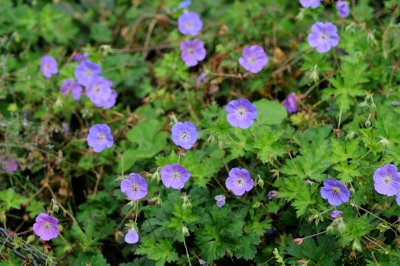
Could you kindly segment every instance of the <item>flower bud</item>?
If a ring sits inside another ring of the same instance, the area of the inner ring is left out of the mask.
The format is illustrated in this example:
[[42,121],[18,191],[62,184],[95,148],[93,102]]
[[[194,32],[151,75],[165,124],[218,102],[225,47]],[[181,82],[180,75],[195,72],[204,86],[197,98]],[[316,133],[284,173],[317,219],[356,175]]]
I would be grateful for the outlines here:
[[342,219],[337,219],[341,222],[338,223],[338,231],[341,233],[345,232],[347,228],[346,224],[341,221],[340,220]]
[[257,185],[259,185],[262,189],[264,186],[264,182],[260,176],[258,176]]
[[298,243],[296,244],[301,245],[303,243],[304,239],[305,238],[296,238],[292,240],[294,241],[292,242]]
[[185,236],[189,236],[190,235],[189,231],[187,227],[183,226],[181,230],[184,237]]
[[33,235],[29,235],[26,241],[27,244],[28,242],[28,244],[33,242],[35,240],[35,236]]
[[310,79],[315,82],[316,82],[320,79],[319,76],[317,69],[317,66],[319,65],[315,65],[310,75]]
[[59,206],[54,202],[52,206],[52,210],[54,213],[58,213],[59,209]]
[[381,137],[381,139],[378,143],[382,145],[384,147],[386,147],[390,145],[390,141],[387,139],[383,137]]

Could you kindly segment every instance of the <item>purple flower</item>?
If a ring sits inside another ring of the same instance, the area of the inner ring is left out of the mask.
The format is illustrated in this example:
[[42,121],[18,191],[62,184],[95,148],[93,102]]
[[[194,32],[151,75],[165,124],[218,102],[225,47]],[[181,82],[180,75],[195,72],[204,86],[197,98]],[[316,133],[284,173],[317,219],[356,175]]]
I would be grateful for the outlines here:
[[86,89],[86,93],[90,100],[98,107],[102,107],[107,109],[110,108],[115,105],[117,95],[116,91],[112,89],[112,82],[109,80],[103,77],[97,76],[90,82]]
[[244,193],[249,191],[253,188],[254,184],[254,182],[249,173],[245,168],[234,168],[229,171],[229,176],[226,180],[225,184],[227,188],[227,189],[232,191],[234,195],[238,196],[242,196]]
[[338,15],[343,18],[347,18],[348,17],[350,12],[349,8],[349,4],[346,2],[340,0],[336,2],[336,7],[338,10]]
[[63,93],[66,98],[68,94],[71,93],[72,95],[73,100],[75,100],[75,101],[80,99],[82,92],[82,88],[80,84],[72,79],[68,79],[64,81],[60,88],[61,93]]
[[199,258],[198,263],[203,266],[208,266],[208,264],[205,260],[201,259],[200,260]]
[[182,189],[187,181],[189,180],[190,174],[188,170],[182,166],[176,163],[172,164],[174,165],[166,165],[162,168],[160,173],[162,182],[167,188],[180,189]]
[[204,47],[204,43],[201,40],[197,39],[192,40],[194,41],[186,40],[182,42],[180,47],[181,53],[181,57],[185,64],[190,67],[197,65],[199,61],[202,61],[205,57],[206,55],[206,51]]
[[198,35],[202,28],[203,24],[198,14],[197,14],[193,12],[186,12],[181,15],[178,19],[178,28],[181,33],[186,35],[188,34],[194,36]]
[[375,190],[379,193],[385,195],[389,196],[393,196],[397,194],[400,189],[400,174],[396,166],[392,164],[387,164],[382,167],[378,168],[374,173],[373,177]]
[[296,94],[294,93],[290,93],[283,102],[283,106],[284,106],[288,113],[296,113],[297,111],[297,107]]
[[223,195],[218,195],[213,198],[216,200],[216,206],[221,207],[225,205],[225,201],[226,197]]
[[122,192],[130,199],[133,200],[139,200],[145,197],[147,193],[148,189],[148,185],[146,180],[141,176],[140,175],[135,173],[131,173],[130,175],[129,173],[129,178],[123,180],[120,187]]
[[399,206],[400,206],[400,192],[399,190],[396,196],[396,201]]
[[254,122],[257,116],[257,109],[248,99],[240,98],[242,99],[233,100],[229,102],[225,109],[228,114],[227,117],[227,121],[234,127],[238,127],[244,129],[249,128]]
[[267,196],[268,199],[270,200],[278,196],[278,191],[273,190],[269,192]]
[[57,62],[53,57],[46,55],[44,55],[41,59],[41,61],[40,70],[44,77],[48,78],[48,79],[52,77],[54,75],[58,73]]
[[198,137],[198,133],[196,128],[194,124],[191,122],[178,122],[172,127],[171,132],[172,132],[171,136],[172,140],[176,145],[181,147],[185,149],[189,149],[193,147],[193,146],[196,142]]
[[68,134],[70,132],[70,128],[69,123],[65,122],[61,122],[63,123],[61,124],[64,134]]
[[84,86],[88,86],[92,81],[95,78],[101,73],[101,67],[97,64],[94,63],[89,60],[85,60],[80,63],[75,69],[75,76],[78,82],[79,83]]
[[203,84],[204,84],[206,77],[207,74],[204,72],[200,74],[197,78],[196,83],[200,85]]
[[139,240],[139,236],[137,232],[134,228],[131,228],[127,233],[125,236],[125,242],[129,244],[134,244],[138,242]]
[[33,226],[33,230],[35,234],[35,235],[39,236],[41,240],[46,241],[53,239],[57,237],[59,233],[59,229],[57,225],[59,220],[55,218],[50,216],[45,213],[41,213],[36,217],[35,222]]
[[82,53],[78,53],[76,54],[72,57],[72,60],[76,62],[80,62],[87,59],[88,57],[89,56]]
[[277,233],[277,229],[273,226],[269,229],[268,229],[266,233],[269,235],[271,235],[275,233],[276,231]]
[[252,73],[257,73],[261,71],[264,66],[268,63],[268,57],[265,53],[262,47],[258,45],[251,45],[253,46],[243,48],[242,55],[243,56],[239,58],[239,64],[246,70]]
[[300,4],[301,4],[303,8],[309,8],[309,7],[313,9],[316,9],[320,4],[321,0],[300,0]]
[[350,198],[350,193],[346,186],[339,181],[331,178],[329,178],[323,183],[324,187],[321,188],[320,192],[323,199],[327,199],[330,205],[337,206],[348,201]]
[[89,133],[87,137],[87,141],[89,146],[93,148],[94,152],[98,153],[102,151],[107,148],[110,148],[113,144],[114,142],[110,127],[108,125],[104,124],[97,124],[93,126],[89,129]]
[[320,22],[315,22],[311,28],[311,32],[308,36],[308,41],[309,45],[315,48],[316,48],[319,53],[325,53],[327,52],[332,48],[338,45],[339,41],[339,37],[337,33],[337,30],[336,26],[329,22],[324,23]]
[[342,211],[336,210],[335,210],[331,212],[330,216],[335,219],[341,217],[342,215]]
[[191,0],[184,0],[180,2],[178,6],[179,9],[184,9],[188,8],[191,4]]
[[18,162],[11,158],[7,157],[3,159],[2,164],[2,169],[7,172],[10,173],[15,172],[18,168]]

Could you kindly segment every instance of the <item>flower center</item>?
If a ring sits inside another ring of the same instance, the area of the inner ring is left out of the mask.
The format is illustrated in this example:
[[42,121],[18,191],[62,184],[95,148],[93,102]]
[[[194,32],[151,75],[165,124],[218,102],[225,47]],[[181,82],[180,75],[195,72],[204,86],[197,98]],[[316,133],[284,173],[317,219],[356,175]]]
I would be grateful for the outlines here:
[[49,67],[50,69],[49,64],[45,63],[43,67],[44,71],[49,71]]
[[243,178],[242,177],[238,177],[236,181],[236,185],[240,187],[242,187],[243,186],[245,182]]
[[133,192],[138,192],[140,189],[140,185],[136,183],[132,184],[131,188]]
[[92,88],[95,93],[99,93],[100,91],[100,87],[96,85],[95,84]]
[[340,189],[338,186],[335,186],[331,187],[331,193],[336,196],[339,195],[341,190]]
[[242,107],[238,107],[240,108],[237,108],[236,113],[239,118],[243,119],[247,114],[248,113],[246,108]]
[[248,59],[249,64],[253,64],[255,62],[255,58],[252,56],[251,55]]
[[187,22],[186,25],[186,26],[188,29],[192,29],[193,27],[192,23],[191,22]]
[[326,33],[322,33],[320,36],[320,38],[323,42],[324,41],[328,40],[328,35]]
[[187,142],[189,140],[190,136],[190,135],[187,131],[183,131],[181,132],[180,133],[180,137],[182,141]]
[[193,48],[188,48],[188,54],[193,55],[194,53],[194,52]]
[[8,169],[11,168],[12,164],[12,161],[4,161],[3,164],[4,164],[4,168]]
[[173,171],[171,175],[171,177],[173,180],[177,180],[181,178],[181,176],[179,172],[177,171]]
[[91,77],[93,73],[92,72],[90,69],[85,69],[85,72],[84,73],[86,77]]
[[100,142],[104,142],[106,139],[106,138],[105,134],[99,134],[97,137],[97,138]]
[[51,223],[49,222],[45,222],[44,225],[44,229],[47,230],[51,228]]
[[387,185],[392,183],[392,177],[390,176],[386,176],[383,178],[383,182]]

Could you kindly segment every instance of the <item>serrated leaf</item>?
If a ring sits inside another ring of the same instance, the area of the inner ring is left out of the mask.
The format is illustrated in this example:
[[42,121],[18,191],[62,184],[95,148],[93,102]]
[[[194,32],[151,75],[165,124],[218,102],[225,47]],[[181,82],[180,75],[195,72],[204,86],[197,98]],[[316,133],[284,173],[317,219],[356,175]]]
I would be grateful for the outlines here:
[[2,210],[6,211],[12,209],[20,209],[23,202],[27,200],[27,198],[16,193],[13,188],[8,188],[7,190],[1,191],[0,192],[0,206]]
[[161,266],[168,262],[169,263],[176,261],[179,258],[173,246],[173,241],[166,239],[161,239],[158,241],[155,240],[153,235],[141,238],[141,243],[139,247],[136,252],[137,254],[142,255],[146,255],[150,259],[155,261],[157,265]]
[[287,117],[287,112],[283,105],[273,101],[271,101],[264,99],[252,103],[256,106],[258,114],[257,119],[255,123],[255,126],[262,125],[278,125],[284,121]]

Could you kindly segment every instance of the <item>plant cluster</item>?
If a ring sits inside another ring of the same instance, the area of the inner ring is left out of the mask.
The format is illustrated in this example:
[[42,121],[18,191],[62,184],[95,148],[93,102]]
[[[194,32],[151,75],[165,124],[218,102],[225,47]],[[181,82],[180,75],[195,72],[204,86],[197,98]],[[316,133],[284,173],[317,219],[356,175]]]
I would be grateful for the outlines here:
[[2,163],[0,190],[0,255],[6,265],[37,264],[45,260],[48,265],[400,265],[400,248],[400,133],[395,122],[400,113],[400,77],[399,58],[400,28],[397,24],[400,8],[396,2],[307,0],[255,1],[177,1],[128,1],[88,0],[77,3],[58,1],[53,3],[4,0],[0,10],[5,15],[0,30],[1,59],[0,158]]

